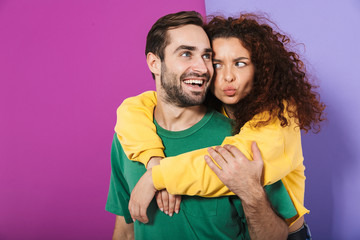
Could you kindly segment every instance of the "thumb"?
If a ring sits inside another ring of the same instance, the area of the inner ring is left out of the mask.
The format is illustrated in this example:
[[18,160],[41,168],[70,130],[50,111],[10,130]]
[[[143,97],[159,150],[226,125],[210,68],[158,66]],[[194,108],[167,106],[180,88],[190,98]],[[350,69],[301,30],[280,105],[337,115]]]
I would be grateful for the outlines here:
[[253,141],[251,147],[253,154],[253,160],[257,162],[260,161],[262,162],[262,159],[260,151],[255,141]]

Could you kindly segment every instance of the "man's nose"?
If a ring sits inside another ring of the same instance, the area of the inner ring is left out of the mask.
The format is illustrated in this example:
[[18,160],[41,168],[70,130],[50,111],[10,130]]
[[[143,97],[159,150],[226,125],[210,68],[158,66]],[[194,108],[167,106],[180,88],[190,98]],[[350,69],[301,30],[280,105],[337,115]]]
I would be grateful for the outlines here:
[[208,72],[208,68],[206,62],[205,64],[205,60],[201,57],[196,57],[198,58],[194,59],[193,66],[192,65],[193,70],[199,73],[203,73],[201,74]]

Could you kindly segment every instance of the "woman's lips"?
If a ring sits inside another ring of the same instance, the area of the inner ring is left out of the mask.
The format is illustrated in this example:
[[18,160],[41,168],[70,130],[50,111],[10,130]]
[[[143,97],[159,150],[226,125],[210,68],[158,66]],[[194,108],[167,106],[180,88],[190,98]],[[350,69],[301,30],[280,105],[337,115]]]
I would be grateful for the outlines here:
[[236,93],[236,89],[232,88],[227,88],[222,91],[226,94],[224,95],[230,96],[234,96]]

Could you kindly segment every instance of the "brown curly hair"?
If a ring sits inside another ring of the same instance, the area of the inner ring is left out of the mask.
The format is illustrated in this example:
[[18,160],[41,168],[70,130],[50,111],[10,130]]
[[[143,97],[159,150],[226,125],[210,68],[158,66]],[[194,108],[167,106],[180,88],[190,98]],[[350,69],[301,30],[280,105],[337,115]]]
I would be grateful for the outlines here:
[[[279,118],[282,128],[290,124],[285,113],[287,112],[289,117],[294,117],[299,127],[307,132],[311,129],[315,132],[320,131],[320,122],[324,120],[324,113],[325,105],[319,100],[319,94],[313,90],[317,87],[310,83],[304,64],[300,59],[298,54],[288,49],[290,44],[290,40],[287,36],[276,31],[269,24],[275,25],[263,16],[252,14],[241,14],[239,18],[226,18],[219,16],[212,17],[209,23],[205,25],[205,30],[211,40],[218,38],[226,38],[235,37],[239,39],[250,54],[251,60],[255,67],[255,71],[252,89],[249,94],[239,101],[235,106],[235,115],[236,119],[234,132],[238,133],[243,125],[257,114],[264,112],[269,112],[269,118],[256,122],[255,127],[265,126],[275,117]],[[213,94],[209,94],[208,103],[219,107],[220,101],[215,98]]]

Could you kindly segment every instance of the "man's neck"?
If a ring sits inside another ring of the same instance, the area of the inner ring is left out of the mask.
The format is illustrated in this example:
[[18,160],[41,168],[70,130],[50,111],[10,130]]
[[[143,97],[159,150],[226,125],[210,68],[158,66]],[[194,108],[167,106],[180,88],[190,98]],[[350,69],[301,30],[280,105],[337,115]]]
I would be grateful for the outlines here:
[[200,105],[188,107],[179,107],[169,103],[163,102],[158,96],[158,102],[156,107],[154,111],[154,117],[158,124],[163,128],[170,131],[180,131],[185,130],[191,127],[200,121],[204,116],[207,110],[204,105]]

